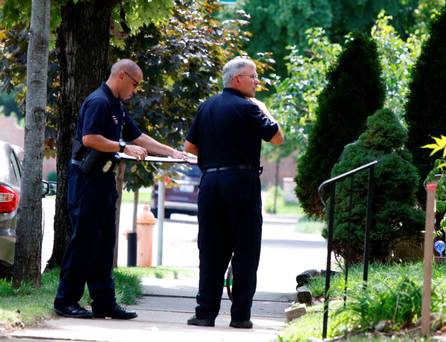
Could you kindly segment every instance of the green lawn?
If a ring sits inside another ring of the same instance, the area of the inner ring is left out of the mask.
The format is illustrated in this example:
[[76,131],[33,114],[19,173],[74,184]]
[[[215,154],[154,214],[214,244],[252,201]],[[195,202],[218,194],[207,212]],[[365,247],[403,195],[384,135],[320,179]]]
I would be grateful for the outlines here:
[[[366,290],[362,287],[362,265],[349,269],[347,305],[343,306],[344,284],[344,274],[339,274],[332,278],[330,290],[330,299],[328,330],[328,337],[345,336],[342,340],[354,342],[365,341],[427,341],[420,336],[416,324],[421,316],[421,291],[423,283],[423,262],[403,264],[371,264],[369,270],[369,279]],[[279,341],[284,342],[310,341],[321,338],[323,317],[323,305],[321,300],[315,300],[315,304],[307,307],[307,314],[290,322],[280,334]],[[432,302],[431,311],[437,313],[436,323],[440,328],[446,324],[446,264],[435,263],[433,267],[432,286]],[[308,284],[314,298],[322,298],[324,290],[325,278],[315,278]],[[385,323],[384,332],[379,332],[374,330],[378,323]]]
[[[141,188],[139,191],[139,203],[142,204],[146,203],[150,204],[151,200],[151,192],[152,188]],[[123,190],[122,195],[122,202],[125,203],[133,203],[134,199],[134,192]]]
[[[59,279],[59,270],[53,270],[42,275],[42,285],[40,289],[33,288],[26,284],[17,289],[12,288],[11,281],[0,279],[0,327],[3,325],[7,327],[18,328],[25,326],[34,325],[40,321],[49,318],[53,316],[53,303]],[[155,268],[142,268],[138,267],[130,268],[125,267],[114,270],[113,276],[115,280],[116,296],[118,303],[125,304],[135,304],[138,297],[142,296],[142,289],[140,277],[173,278],[191,277],[195,275],[194,271],[187,269],[182,269],[165,267]],[[81,301],[82,306],[88,305],[89,301],[88,291],[85,291],[84,295]]]

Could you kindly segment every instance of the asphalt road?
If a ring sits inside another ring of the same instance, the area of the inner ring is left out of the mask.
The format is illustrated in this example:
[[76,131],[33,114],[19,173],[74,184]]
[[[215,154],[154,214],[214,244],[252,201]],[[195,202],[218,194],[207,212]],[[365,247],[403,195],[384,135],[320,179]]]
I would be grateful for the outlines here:
[[[258,273],[258,291],[273,292],[293,292],[295,288],[295,278],[297,274],[309,269],[325,269],[326,251],[326,244],[324,239],[317,234],[296,233],[297,217],[281,217],[270,215],[264,215],[264,221],[261,258]],[[170,220],[165,220],[163,239],[163,266],[170,266],[190,268],[198,268],[198,251],[196,241],[198,229],[197,218],[193,216],[173,214]],[[118,265],[127,266],[127,245],[126,232],[132,229],[133,205],[124,203],[121,208],[120,228],[118,254]],[[51,255],[52,248],[54,205],[54,197],[44,198],[45,218],[45,229],[42,252],[42,265],[44,265]],[[155,224],[153,238],[153,266],[157,265],[157,226]],[[142,213],[142,204],[138,210]]]

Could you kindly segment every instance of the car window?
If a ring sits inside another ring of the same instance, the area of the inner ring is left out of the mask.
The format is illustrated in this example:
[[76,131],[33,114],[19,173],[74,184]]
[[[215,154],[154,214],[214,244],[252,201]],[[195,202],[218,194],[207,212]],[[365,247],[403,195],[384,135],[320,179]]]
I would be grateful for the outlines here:
[[196,165],[189,165],[185,167],[183,173],[188,176],[191,177],[199,177],[201,176],[201,172],[198,166]]
[[20,163],[18,159],[13,150],[11,150],[10,153],[9,158],[11,166],[11,173],[10,177],[11,177],[10,181],[15,185],[20,185],[21,172]]
[[181,164],[183,165],[177,165],[173,166],[170,170],[175,174],[180,176],[181,178],[185,176],[193,178],[198,178],[201,176],[201,172],[197,165]]

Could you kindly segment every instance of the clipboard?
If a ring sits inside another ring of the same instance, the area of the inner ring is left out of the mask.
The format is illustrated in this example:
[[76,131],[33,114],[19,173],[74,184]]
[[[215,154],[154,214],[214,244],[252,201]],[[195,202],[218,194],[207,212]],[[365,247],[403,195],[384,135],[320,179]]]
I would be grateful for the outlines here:
[[[191,155],[191,157],[187,160],[177,158],[167,157],[152,156],[148,156],[143,160],[138,160],[139,162],[146,161],[144,162],[163,163],[168,163],[197,164],[197,159],[195,156]],[[137,159],[124,153],[118,153],[121,159],[124,160],[128,160],[137,161]]]

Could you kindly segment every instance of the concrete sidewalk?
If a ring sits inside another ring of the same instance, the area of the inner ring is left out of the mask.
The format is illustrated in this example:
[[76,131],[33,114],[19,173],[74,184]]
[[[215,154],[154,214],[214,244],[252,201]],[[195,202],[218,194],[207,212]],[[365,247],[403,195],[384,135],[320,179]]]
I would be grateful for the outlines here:
[[22,340],[91,341],[117,342],[127,341],[131,342],[142,341],[204,341],[208,342],[219,341],[240,341],[249,342],[276,341],[278,333],[285,324],[284,309],[289,306],[289,297],[293,294],[259,294],[254,301],[252,311],[252,320],[254,324],[254,329],[248,330],[229,328],[230,316],[230,300],[223,298],[220,313],[217,318],[215,327],[196,327],[186,325],[186,320],[194,314],[196,288],[193,284],[196,279],[168,280],[143,278],[144,294],[137,304],[129,307],[138,312],[138,318],[127,321],[104,319],[93,319],[89,320],[61,318],[59,317],[43,322],[40,326],[13,332],[4,337],[11,340],[18,339]]

